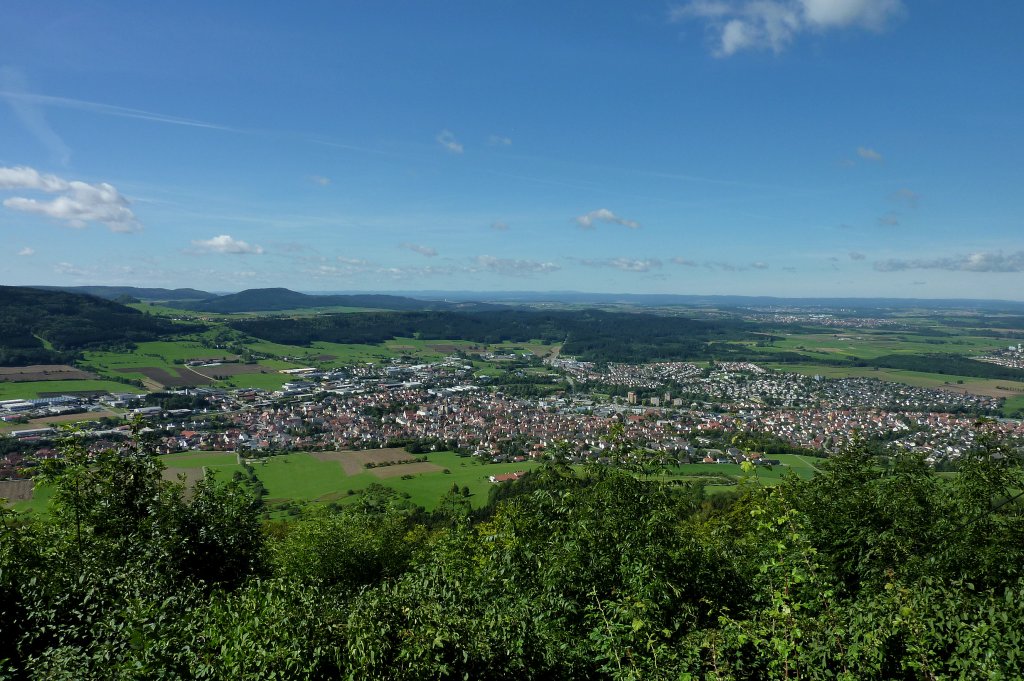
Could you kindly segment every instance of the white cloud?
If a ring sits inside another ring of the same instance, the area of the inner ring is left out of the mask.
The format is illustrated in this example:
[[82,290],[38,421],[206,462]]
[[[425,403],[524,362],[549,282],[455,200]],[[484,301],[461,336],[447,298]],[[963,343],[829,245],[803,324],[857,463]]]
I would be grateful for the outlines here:
[[670,262],[682,266],[691,267],[695,267],[698,265],[697,261],[677,256],[670,259]]
[[463,145],[457,140],[452,132],[446,129],[441,131],[435,138],[440,145],[450,152],[456,154],[462,154],[464,150]]
[[509,229],[509,223],[499,220],[492,223],[491,226],[492,229],[498,231],[505,231]]
[[839,28],[855,26],[877,31],[884,29],[889,20],[902,13],[903,7],[900,0],[801,0],[805,17],[808,23],[818,28]]
[[400,247],[417,253],[426,257],[435,257],[438,253],[435,249],[427,246],[407,242],[400,244]]
[[551,262],[544,262],[527,260],[500,258],[488,255],[482,255],[475,258],[476,269],[509,276],[527,276],[533,274],[540,274],[553,272],[561,269],[559,265]]
[[884,29],[888,22],[903,11],[902,0],[691,0],[670,10],[669,19],[674,22],[695,20],[704,22],[714,41],[713,54],[724,58],[746,49],[769,49],[776,53],[783,51],[799,34],[806,32],[819,32],[831,29],[860,28],[878,31]]
[[25,257],[34,255],[36,251],[30,247],[24,247],[16,254],[19,256],[23,256]]
[[593,229],[596,222],[604,222],[622,225],[631,229],[636,229],[642,226],[638,222],[620,217],[610,210],[605,208],[600,208],[575,218],[578,225],[583,229]]
[[882,154],[871,148],[861,146],[857,148],[857,155],[863,159],[876,162],[880,162],[884,160]]
[[488,137],[488,145],[493,146],[512,146],[512,139],[506,136],[494,135],[493,134]]
[[331,184],[332,180],[327,177],[317,175],[313,175],[309,177],[310,181],[315,184],[321,186],[327,186]]
[[956,256],[927,259],[889,259],[875,262],[873,266],[876,271],[885,272],[901,271],[916,269],[931,269],[949,271],[1014,273],[1019,272],[1024,272],[1024,251],[1018,251],[1007,254],[987,252],[979,252]]
[[29,190],[60,195],[50,201],[24,197],[12,197],[4,200],[3,205],[8,209],[42,215],[66,223],[69,227],[84,228],[90,221],[106,225],[113,232],[136,232],[142,228],[130,207],[129,201],[119,193],[117,189],[108,183],[91,184],[79,181],[68,181],[54,175],[40,173],[35,169],[27,167],[0,167],[0,190]]
[[629,272],[648,272],[662,267],[662,263],[658,258],[637,259],[620,257],[603,260],[596,260],[586,259],[579,261],[582,265],[590,267],[606,267]]
[[219,235],[207,240],[196,240],[192,241],[194,252],[201,253],[220,254],[243,255],[255,255],[262,254],[265,250],[260,246],[256,245],[252,245],[242,240],[236,239],[228,235]]

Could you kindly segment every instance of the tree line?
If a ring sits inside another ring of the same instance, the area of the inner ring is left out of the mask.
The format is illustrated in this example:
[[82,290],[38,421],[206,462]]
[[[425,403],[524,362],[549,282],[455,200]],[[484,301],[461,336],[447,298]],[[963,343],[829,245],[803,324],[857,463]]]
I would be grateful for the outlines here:
[[751,479],[730,495],[707,497],[701,484],[666,485],[609,466],[574,469],[556,463],[498,489],[487,508],[473,513],[460,490],[452,490],[432,513],[412,513],[385,493],[351,496],[351,503],[306,513],[291,522],[260,523],[261,503],[243,484],[204,479],[189,490],[162,478],[159,463],[140,440],[129,452],[89,458],[73,437],[38,473],[55,487],[50,515],[29,522],[4,511],[0,557],[0,679],[208,678],[257,679],[790,679],[1020,678],[1024,673],[1021,640],[1024,614],[1024,519],[1015,500],[1024,486],[1016,449],[986,441],[964,458],[955,478],[938,477],[919,457],[906,456],[885,467],[857,448],[817,464],[822,472],[809,481],[790,477],[772,488]]
[[22,287],[2,286],[0,290],[0,366],[14,366],[32,364],[65,363],[77,357],[79,351],[86,348],[102,348],[111,349],[131,347],[135,342],[156,340],[168,334],[178,333],[182,330],[170,320],[143,314],[136,310],[114,302],[92,296]]

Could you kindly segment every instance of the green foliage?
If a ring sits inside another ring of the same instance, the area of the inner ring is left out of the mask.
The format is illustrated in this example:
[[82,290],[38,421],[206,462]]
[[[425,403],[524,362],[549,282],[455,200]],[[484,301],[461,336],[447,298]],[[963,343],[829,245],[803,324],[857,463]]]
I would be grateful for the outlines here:
[[299,583],[332,587],[347,592],[396,576],[402,572],[412,555],[416,540],[407,516],[386,508],[380,512],[371,514],[360,510],[349,510],[336,514],[322,512],[295,525],[275,547],[274,558],[278,573]]
[[[421,312],[375,312],[327,315],[298,319],[267,318],[235,321],[230,324],[236,330],[277,343],[307,346],[316,341],[339,343],[379,343],[401,337],[444,340],[463,340],[489,344],[511,341],[564,342],[563,352],[588,360],[636,362],[710,357],[712,341],[747,339],[754,326],[738,321],[705,321],[649,314],[613,313],[595,310],[542,312],[528,310],[510,309],[492,312],[425,311]],[[717,348],[719,356],[733,354],[740,349],[734,345]]]
[[[182,487],[165,482],[142,442],[124,452],[89,455],[74,437],[62,445],[63,459],[46,470],[56,488],[52,520],[23,525],[5,514],[0,549],[0,677],[70,679],[138,678],[263,679],[918,679],[1024,678],[1021,632],[1024,621],[1024,519],[1016,502],[1024,485],[1015,448],[982,439],[951,480],[938,476],[912,455],[883,466],[859,448],[818,464],[821,473],[810,480],[791,475],[768,487],[751,475],[729,496],[704,499],[701,485],[669,485],[599,465],[579,472],[555,462],[495,491],[487,509],[470,515],[463,489],[456,482],[431,517],[403,512],[394,493],[379,485],[351,498],[352,503],[260,528],[253,496],[207,477],[186,496]],[[613,454],[627,460],[636,449],[614,432],[609,442]]]
[[63,363],[73,358],[77,350],[88,347],[122,347],[138,341],[154,340],[164,334],[177,332],[178,328],[171,321],[143,314],[138,311],[108,300],[85,295],[20,287],[2,286],[0,290],[0,367],[40,363]]

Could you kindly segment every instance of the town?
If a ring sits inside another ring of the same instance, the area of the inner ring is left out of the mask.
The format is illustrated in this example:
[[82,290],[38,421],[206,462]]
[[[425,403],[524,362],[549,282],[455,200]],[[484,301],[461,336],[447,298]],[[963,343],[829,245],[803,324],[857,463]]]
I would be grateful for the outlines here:
[[[495,463],[543,458],[556,449],[571,463],[608,462],[615,428],[634,452],[654,453],[678,463],[768,461],[771,453],[798,452],[824,457],[857,442],[881,454],[920,453],[935,467],[948,466],[985,435],[1013,441],[1024,439],[1024,425],[1018,420],[997,418],[998,399],[949,390],[928,389],[864,378],[828,379],[767,370],[750,362],[716,363],[703,367],[692,363],[612,364],[602,367],[568,358],[538,359],[517,358],[539,381],[564,382],[571,388],[525,398],[508,394],[488,376],[473,376],[472,366],[457,355],[438,362],[414,365],[394,358],[388,365],[361,365],[339,370],[294,369],[280,391],[199,387],[145,396],[129,392],[88,397],[65,396],[0,402],[0,419],[8,423],[10,443],[0,461],[2,479],[31,475],[31,460],[56,456],[54,442],[62,431],[48,420],[73,420],[93,450],[116,447],[126,440],[132,419],[144,421],[144,431],[158,454],[192,451],[237,451],[253,457],[291,451],[368,449],[409,445],[410,451],[455,450]],[[523,369],[510,368],[510,375],[528,376]]]

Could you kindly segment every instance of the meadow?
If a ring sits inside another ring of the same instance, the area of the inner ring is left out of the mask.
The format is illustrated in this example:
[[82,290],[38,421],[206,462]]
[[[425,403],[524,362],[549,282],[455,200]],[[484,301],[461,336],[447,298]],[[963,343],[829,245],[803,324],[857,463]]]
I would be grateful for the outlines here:
[[[267,491],[264,501],[272,517],[282,517],[281,506],[335,503],[345,504],[356,502],[361,491],[375,483],[390,488],[416,505],[433,510],[454,485],[470,489],[468,500],[474,509],[486,505],[491,487],[489,476],[537,469],[541,464],[532,461],[494,464],[448,451],[428,453],[426,463],[414,462],[371,468],[346,466],[342,459],[347,453],[359,460],[384,450],[365,450],[331,455],[334,459],[325,459],[324,454],[300,452],[249,461],[256,476]],[[669,481],[702,482],[710,495],[737,489],[735,483],[743,479],[752,479],[763,485],[777,485],[790,473],[807,480],[816,473],[815,460],[795,455],[775,455],[782,465],[770,467],[760,466],[749,474],[736,464],[685,464],[648,477],[653,480]],[[218,481],[230,481],[236,474],[245,475],[246,471],[235,452],[188,452],[159,457],[165,468],[165,479],[174,480],[183,479],[188,486],[211,470]],[[31,500],[12,503],[14,510],[44,513],[52,491],[45,487],[36,487]],[[716,484],[727,478],[731,480],[731,484]]]
[[86,380],[35,381],[25,382],[0,382],[0,400],[17,399],[30,399],[55,394],[94,393],[98,394],[123,392],[138,393],[143,391],[137,387],[118,382],[107,380],[86,379]]
[[[267,491],[265,501],[270,508],[289,502],[306,503],[353,502],[357,492],[375,483],[384,485],[407,497],[414,504],[433,509],[453,484],[470,489],[469,501],[475,508],[484,505],[491,485],[487,476],[534,469],[540,464],[533,462],[498,464],[484,463],[478,459],[449,452],[436,452],[425,455],[433,470],[425,471],[420,463],[411,463],[360,469],[354,474],[346,473],[344,465],[338,460],[323,460],[314,453],[302,452],[271,457],[251,463],[255,474]],[[160,458],[171,473],[208,469],[220,480],[229,481],[236,473],[245,474],[245,468],[237,462],[236,454],[211,452],[168,455]],[[365,452],[352,452],[357,456]]]

